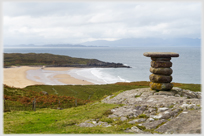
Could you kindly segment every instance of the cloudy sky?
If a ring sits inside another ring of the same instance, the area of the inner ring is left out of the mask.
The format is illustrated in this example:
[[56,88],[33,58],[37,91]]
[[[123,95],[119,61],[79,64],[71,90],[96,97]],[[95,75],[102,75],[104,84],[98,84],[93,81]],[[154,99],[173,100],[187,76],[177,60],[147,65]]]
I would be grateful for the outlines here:
[[107,40],[111,41],[126,38],[148,38],[152,37],[159,38],[201,38],[201,2],[131,2],[133,1],[125,2],[117,1],[119,2],[90,2],[85,2],[20,2],[3,2],[3,31],[4,45],[27,44],[54,44],[61,43],[59,44],[69,43],[74,44],[97,40]]

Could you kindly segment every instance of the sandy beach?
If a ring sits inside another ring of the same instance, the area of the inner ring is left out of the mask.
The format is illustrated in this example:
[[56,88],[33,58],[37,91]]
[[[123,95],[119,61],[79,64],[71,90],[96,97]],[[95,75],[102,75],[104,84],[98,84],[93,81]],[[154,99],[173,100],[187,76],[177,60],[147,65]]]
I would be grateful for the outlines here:
[[[43,82],[39,82],[32,80],[31,80],[26,77],[28,69],[29,70],[37,70],[41,68],[39,67],[32,67],[26,66],[22,66],[20,67],[4,68],[4,77],[3,84],[7,84],[5,85],[21,88],[23,88],[30,85],[40,85],[44,84]],[[53,77],[49,79],[52,80],[56,80],[64,84],[81,85],[89,85],[94,83],[92,83],[87,81],[74,78],[67,74],[58,74]],[[77,68],[63,67],[50,67],[48,68],[44,68],[44,70],[59,71],[66,71],[70,70],[75,69]],[[40,78],[39,75],[36,75],[35,78],[38,79]]]

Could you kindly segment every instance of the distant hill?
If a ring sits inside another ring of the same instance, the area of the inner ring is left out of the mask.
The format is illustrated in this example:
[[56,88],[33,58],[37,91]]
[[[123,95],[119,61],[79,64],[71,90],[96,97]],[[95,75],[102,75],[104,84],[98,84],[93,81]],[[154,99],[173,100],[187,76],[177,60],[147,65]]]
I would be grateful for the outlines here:
[[86,45],[76,44],[48,44],[42,45],[28,44],[20,44],[16,45],[4,45],[4,47],[21,47],[26,48],[24,47],[28,48],[39,47],[44,47],[42,48],[47,47],[60,47],[58,48],[62,47],[97,47],[99,46],[91,46],[87,45],[87,46]]
[[128,38],[126,39],[122,39],[114,41],[110,41],[102,40],[93,41],[81,43],[82,45],[91,46],[111,46],[115,47],[120,46],[133,46],[137,47],[150,46],[201,46],[201,40],[197,38],[198,39],[186,38],[178,38],[170,39],[152,38]]
[[110,67],[115,68],[119,67],[130,68],[129,66],[126,66],[121,63],[113,63],[100,61],[96,59],[92,59],[76,58],[71,57],[67,56],[50,54],[46,53],[39,53],[41,54],[31,53],[24,54],[18,53],[4,53],[4,67],[17,66],[38,66],[57,67],[100,67],[104,68],[105,67],[109,68]]
[[132,47],[157,46],[201,46],[201,39],[195,38],[197,39],[189,38],[174,38],[169,39],[155,38],[128,38],[126,39],[121,39],[114,41],[99,40],[86,42],[77,44],[48,44],[42,45],[28,44],[10,45],[4,45],[4,47],[27,47],[25,48],[34,47],[59,47],[57,48],[64,47],[123,47],[121,46],[128,47]]

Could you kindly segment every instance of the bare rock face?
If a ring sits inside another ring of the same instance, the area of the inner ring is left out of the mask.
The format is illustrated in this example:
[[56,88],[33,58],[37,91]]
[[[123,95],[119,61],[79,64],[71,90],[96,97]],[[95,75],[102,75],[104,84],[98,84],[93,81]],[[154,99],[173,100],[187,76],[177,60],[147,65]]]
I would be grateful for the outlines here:
[[128,133],[149,134],[153,133],[166,134],[201,134],[201,92],[193,92],[189,90],[185,90],[177,87],[173,87],[172,91],[159,91],[159,92],[149,89],[151,88],[146,88],[136,89],[125,91],[112,98],[107,97],[101,101],[105,103],[118,104],[124,104],[124,106],[118,107],[111,110],[112,113],[108,117],[116,120],[121,118],[128,122],[128,123],[134,125],[124,131]]
[[151,121],[146,121],[145,123],[141,124],[147,128],[145,129],[154,129],[159,125],[165,122],[167,122],[167,120],[163,119],[159,120]]
[[[144,88],[128,90],[121,93],[114,97],[110,95],[101,101],[105,103],[116,104],[123,104],[115,108],[111,109],[111,114],[106,117],[117,122],[124,122],[128,124],[128,128],[123,129],[125,133],[148,134],[201,134],[201,92],[194,92],[176,87],[172,87],[174,88],[170,91],[156,91],[149,88]],[[117,127],[118,123],[104,122],[99,119],[91,119],[76,125],[80,127],[94,127],[98,126],[103,127]]]
[[156,131],[161,132],[159,133],[174,134],[192,134],[201,133],[201,123],[199,123],[201,120],[201,111],[199,110],[189,110],[184,112],[183,112],[179,114],[180,115],[175,118],[174,118],[166,123],[166,125],[162,125],[162,126],[156,129]]

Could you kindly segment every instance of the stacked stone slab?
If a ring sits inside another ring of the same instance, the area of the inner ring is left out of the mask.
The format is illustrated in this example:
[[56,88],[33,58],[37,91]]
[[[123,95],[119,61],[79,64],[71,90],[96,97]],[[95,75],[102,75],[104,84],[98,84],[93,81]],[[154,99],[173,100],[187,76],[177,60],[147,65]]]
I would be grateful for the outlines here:
[[150,72],[153,73],[149,76],[150,80],[150,88],[153,90],[161,90],[168,91],[172,89],[173,88],[173,84],[171,83],[172,79],[172,77],[171,75],[173,71],[171,68],[172,66],[171,57],[179,57],[179,54],[171,52],[145,52],[143,55],[147,57],[151,57],[151,65]]

